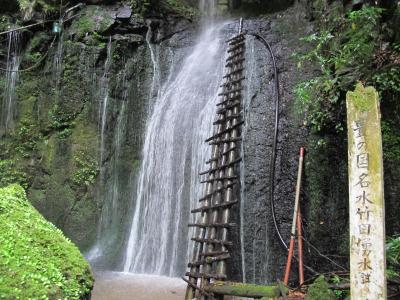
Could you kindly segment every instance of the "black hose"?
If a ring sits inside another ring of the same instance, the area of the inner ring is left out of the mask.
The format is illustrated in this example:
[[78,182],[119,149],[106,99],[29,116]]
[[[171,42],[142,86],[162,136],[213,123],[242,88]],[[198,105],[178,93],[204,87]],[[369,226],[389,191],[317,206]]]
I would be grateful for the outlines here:
[[[277,139],[278,135],[279,115],[280,94],[279,89],[279,81],[277,68],[276,64],[276,60],[271,47],[267,41],[263,37],[256,33],[249,33],[245,33],[254,37],[260,41],[267,49],[271,56],[274,71],[275,87],[275,124],[273,140],[271,157],[270,164],[270,191],[269,196],[271,208],[272,217],[275,229],[279,239],[286,251],[290,251],[288,247],[284,240],[278,225],[277,222],[275,208],[275,199],[274,195],[275,189],[274,183],[275,183],[276,156]],[[309,266],[305,264],[302,265],[313,274],[320,274]],[[293,254],[294,259],[298,261],[297,257]]]
[[276,60],[274,55],[272,49],[267,41],[263,37],[256,33],[246,33],[249,35],[253,36],[257,39],[264,44],[264,45],[268,50],[271,56],[274,71],[275,87],[275,123],[274,134],[273,138],[272,151],[270,163],[270,191],[269,196],[272,214],[272,217],[275,229],[281,243],[287,251],[288,247],[284,240],[279,228],[276,217],[274,196],[275,188],[274,184],[275,182],[276,155],[276,150],[278,133],[279,117],[279,110],[280,98],[278,73],[276,64]]
[[[277,138],[278,134],[279,116],[279,105],[280,101],[279,82],[278,73],[276,65],[276,60],[271,47],[267,41],[263,37],[256,33],[245,33],[252,36],[253,36],[261,42],[262,42],[269,52],[271,56],[274,71],[275,87],[275,124],[271,158],[270,165],[270,191],[269,196],[273,221],[275,229],[280,241],[284,248],[288,251],[288,247],[284,240],[277,223],[275,208],[275,199],[274,195],[275,187],[274,185],[275,181],[276,155]],[[338,264],[326,256],[322,254],[319,250],[303,237],[304,242],[305,241],[314,248],[320,256],[328,260],[333,264],[339,267],[344,270],[347,269]],[[316,271],[310,267],[305,264],[303,264],[306,269],[315,274],[320,274]],[[293,256],[297,261],[297,258],[294,254]]]

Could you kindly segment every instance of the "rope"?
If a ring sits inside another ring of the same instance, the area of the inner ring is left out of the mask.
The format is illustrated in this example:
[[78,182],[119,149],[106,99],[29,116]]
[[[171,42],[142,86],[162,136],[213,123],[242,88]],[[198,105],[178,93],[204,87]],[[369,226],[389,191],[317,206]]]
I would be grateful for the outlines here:
[[39,66],[44,60],[48,55],[50,51],[50,50],[53,46],[56,39],[56,37],[55,35],[47,51],[41,58],[37,63],[30,67],[26,69],[20,70],[13,70],[5,69],[0,67],[0,71],[7,72],[19,72],[17,73],[27,72],[32,70]]
[[[23,72],[27,72],[32,70],[39,66],[48,55],[50,50],[53,47],[56,37],[55,35],[50,45],[48,50],[44,56],[34,65],[26,69],[22,70],[8,70],[0,67],[0,71],[5,72],[19,72],[19,73]],[[37,23],[22,27],[17,28],[3,32],[0,33],[0,35],[6,34],[12,32],[24,29],[38,25],[50,22],[54,22],[54,20],[47,20],[49,21],[45,21]],[[80,3],[66,10],[63,17],[70,11],[83,5],[84,4]],[[78,13],[62,21],[64,23],[80,15],[80,13]],[[62,20],[62,18],[59,19]]]
[[2,32],[0,32],[0,36],[3,35],[7,34],[11,32],[18,31],[24,29],[30,28],[35,26],[44,24],[52,22],[54,22],[54,20],[46,20],[48,21],[37,22],[39,23],[32,24],[25,26],[16,28]]
[[330,262],[334,265],[338,267],[344,271],[349,271],[346,268],[337,263],[333,260],[327,256],[320,252],[321,251],[305,238],[303,236],[302,238],[308,245],[308,246],[316,251],[318,255],[324,258]]

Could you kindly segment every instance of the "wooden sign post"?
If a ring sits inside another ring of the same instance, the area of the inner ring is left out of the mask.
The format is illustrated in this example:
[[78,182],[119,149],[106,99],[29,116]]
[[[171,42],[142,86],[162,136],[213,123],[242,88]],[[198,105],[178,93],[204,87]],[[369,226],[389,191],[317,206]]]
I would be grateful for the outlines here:
[[385,224],[383,180],[382,143],[380,120],[379,100],[377,91],[372,87],[365,87],[359,82],[354,92],[348,92],[346,97],[347,107],[348,141],[349,198],[350,224],[350,266],[351,300],[379,300],[387,298],[386,285],[385,231]]

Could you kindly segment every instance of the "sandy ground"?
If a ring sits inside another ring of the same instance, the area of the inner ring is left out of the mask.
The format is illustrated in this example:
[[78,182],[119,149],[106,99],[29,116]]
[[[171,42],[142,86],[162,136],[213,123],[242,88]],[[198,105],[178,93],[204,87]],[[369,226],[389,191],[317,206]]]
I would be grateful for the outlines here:
[[143,275],[124,273],[112,272],[96,273],[94,289],[92,293],[92,300],[175,300],[182,300],[184,297],[186,286],[185,282],[181,279],[150,275]]

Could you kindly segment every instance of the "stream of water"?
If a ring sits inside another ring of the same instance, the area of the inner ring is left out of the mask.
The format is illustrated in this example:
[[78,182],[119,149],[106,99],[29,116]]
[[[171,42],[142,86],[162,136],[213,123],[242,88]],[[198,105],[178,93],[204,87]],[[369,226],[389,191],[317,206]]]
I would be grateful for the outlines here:
[[16,85],[18,81],[19,73],[18,73],[21,60],[21,35],[20,31],[10,31],[7,36],[8,41],[7,56],[7,60],[6,69],[9,71],[6,74],[5,89],[4,94],[2,111],[1,120],[1,127],[2,131],[7,132],[12,128],[14,119],[15,111],[16,94],[15,91]]
[[198,173],[203,169],[206,161],[210,155],[210,147],[203,141],[212,134],[212,121],[214,116],[218,90],[222,76],[225,49],[222,32],[225,24],[215,24],[202,33],[193,49],[172,81],[162,88],[157,98],[147,126],[143,151],[143,157],[135,199],[135,208],[125,255],[124,272],[158,274],[174,276],[184,273],[188,248],[188,231],[187,226],[190,216],[190,208],[194,206],[201,192]]

